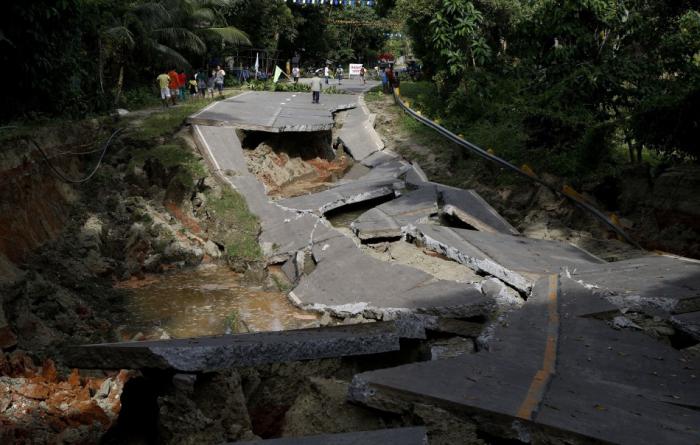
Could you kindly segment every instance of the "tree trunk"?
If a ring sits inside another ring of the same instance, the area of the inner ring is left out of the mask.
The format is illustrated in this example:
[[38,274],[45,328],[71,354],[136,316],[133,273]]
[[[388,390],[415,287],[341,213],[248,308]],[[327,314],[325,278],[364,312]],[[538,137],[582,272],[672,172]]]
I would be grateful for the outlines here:
[[123,63],[120,67],[116,90],[115,95],[115,99],[114,104],[116,108],[118,105],[122,90],[123,85],[124,71],[124,66]]
[[643,159],[642,158],[643,144],[639,143],[638,142],[636,146],[637,154],[637,161],[638,163],[642,163]]
[[635,163],[635,156],[634,145],[631,137],[628,131],[625,131],[625,141],[628,147],[629,156],[631,165]]
[[104,68],[104,59],[102,47],[102,41],[100,37],[98,37],[98,71],[99,89],[101,94],[104,95],[104,76],[103,72]]

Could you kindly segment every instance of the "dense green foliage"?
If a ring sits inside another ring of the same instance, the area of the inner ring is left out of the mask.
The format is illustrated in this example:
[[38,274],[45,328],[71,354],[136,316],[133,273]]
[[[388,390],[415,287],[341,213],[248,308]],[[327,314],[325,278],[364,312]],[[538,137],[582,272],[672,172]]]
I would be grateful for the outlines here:
[[[7,1],[0,25],[0,51],[8,99],[0,114],[0,120],[7,121],[43,116],[78,117],[120,106],[137,107],[153,104],[157,94],[154,81],[156,74],[174,67],[189,70],[218,62],[244,48],[259,48],[277,55],[280,66],[297,54],[303,67],[318,68],[326,63],[373,62],[384,51],[418,57],[431,84],[415,87],[427,101],[422,105],[452,129],[515,160],[544,159],[562,174],[574,174],[583,166],[594,171],[623,151],[632,161],[641,161],[647,148],[677,158],[698,159],[700,111],[700,4],[695,0],[380,0],[375,8],[359,7],[349,8],[296,4],[280,0],[39,0],[29,2]],[[252,88],[274,88],[265,83]],[[273,86],[280,89],[305,87]]]
[[432,111],[457,131],[478,142],[523,161],[534,158],[548,160],[560,174],[574,175],[584,169],[594,170],[614,156],[616,147],[627,147],[632,160],[641,161],[643,147],[656,149],[667,155],[683,153],[688,159],[696,159],[699,153],[700,114],[700,5],[693,1],[617,0],[538,0],[534,1],[496,0],[397,0],[397,12],[401,13],[415,52],[434,81],[441,101],[437,106],[432,98],[423,106],[436,108]]
[[157,95],[155,76],[173,68],[191,73],[202,66],[219,64],[240,49],[257,48],[278,54],[281,65],[298,53],[303,65],[319,67],[329,59],[336,63],[370,59],[383,44],[386,27],[373,8],[361,7],[348,8],[298,5],[280,0],[39,0],[28,2],[10,0],[4,3],[4,12],[0,24],[0,59],[4,67],[9,105],[0,110],[0,120],[6,121],[45,116],[78,117],[120,106],[131,108],[152,104]]

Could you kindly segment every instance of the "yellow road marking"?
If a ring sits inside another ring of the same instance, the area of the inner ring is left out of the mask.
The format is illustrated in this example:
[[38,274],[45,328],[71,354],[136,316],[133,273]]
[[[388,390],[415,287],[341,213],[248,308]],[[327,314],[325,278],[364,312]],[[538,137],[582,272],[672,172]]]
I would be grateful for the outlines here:
[[526,420],[532,420],[533,415],[542,400],[546,386],[555,370],[558,338],[559,318],[557,305],[558,285],[558,275],[551,275],[549,278],[549,289],[547,301],[548,312],[547,329],[547,337],[544,354],[542,368],[536,372],[532,380],[527,394],[517,412],[516,416]]

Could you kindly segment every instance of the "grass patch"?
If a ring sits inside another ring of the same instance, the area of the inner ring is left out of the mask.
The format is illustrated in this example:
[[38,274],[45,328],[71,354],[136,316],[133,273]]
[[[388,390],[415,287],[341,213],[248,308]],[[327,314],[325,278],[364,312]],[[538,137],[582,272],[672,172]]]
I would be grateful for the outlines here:
[[215,217],[229,228],[225,233],[223,241],[226,254],[230,260],[257,261],[262,260],[262,252],[258,243],[257,238],[260,229],[257,217],[250,212],[244,199],[241,195],[228,188],[224,188],[218,197],[207,194],[209,208],[215,213]]
[[210,103],[210,101],[204,102],[189,102],[158,112],[152,114],[141,121],[136,130],[136,136],[140,139],[152,139],[169,136],[176,132],[182,125],[187,117]]

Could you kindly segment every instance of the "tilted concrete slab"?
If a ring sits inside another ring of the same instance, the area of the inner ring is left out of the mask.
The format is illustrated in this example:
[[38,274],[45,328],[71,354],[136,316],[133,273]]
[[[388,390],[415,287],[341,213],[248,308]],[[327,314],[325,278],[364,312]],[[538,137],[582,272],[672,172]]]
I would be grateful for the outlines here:
[[418,225],[407,229],[406,233],[427,247],[477,271],[492,275],[524,292],[529,292],[538,276],[551,273],[558,273],[562,267],[574,268],[580,266],[605,263],[604,261],[581,249],[572,245],[557,241],[533,239],[502,234],[489,233],[431,225]]
[[368,167],[373,168],[381,164],[395,160],[399,159],[401,157],[392,151],[388,150],[382,150],[373,153],[362,160],[360,163]]
[[495,304],[493,299],[484,295],[477,285],[434,279],[431,275],[408,266],[385,262],[363,254],[348,238],[333,238],[315,245],[313,251],[314,258],[318,263],[312,273],[301,278],[299,284],[290,294],[290,298],[299,307],[319,311],[327,311],[343,316],[361,314],[368,318],[389,319],[406,314],[420,314],[428,316],[468,317],[488,315],[493,311]]
[[332,210],[348,205],[395,195],[395,190],[404,188],[404,182],[392,178],[387,179],[367,180],[359,180],[348,182],[320,192],[277,201],[278,205],[284,208],[297,211],[308,212],[312,212],[318,215],[322,215]]
[[607,296],[609,300],[618,306],[634,310],[649,311],[661,314],[700,311],[700,261],[657,255],[610,263],[601,266],[581,265],[570,268],[571,277]]
[[382,204],[364,213],[351,223],[351,228],[361,240],[396,237],[402,236],[402,228],[411,224],[427,223],[431,215],[437,214],[438,210],[437,201],[437,192],[435,187],[427,186],[407,193],[394,200]]
[[400,159],[395,159],[390,161],[384,162],[375,166],[367,173],[359,178],[360,181],[368,181],[385,180],[393,178],[400,178],[412,167],[409,163]]
[[[329,434],[301,437],[289,437],[274,439],[239,442],[235,442],[235,445],[346,445],[386,445],[390,444],[401,445],[428,445],[426,427],[410,427],[408,428],[399,428],[370,431]],[[226,445],[234,445],[233,442]]]
[[338,133],[337,138],[356,161],[362,161],[377,152],[384,148],[384,144],[374,127],[369,111],[365,105],[361,96],[358,100],[358,107],[347,111],[344,122]]
[[66,352],[66,360],[70,367],[104,369],[171,369],[183,372],[204,372],[293,361],[379,353],[398,350],[400,334],[394,322],[380,322],[343,326],[273,332],[202,337],[185,339],[87,345],[72,347]]
[[194,125],[192,128],[193,135],[199,146],[204,148],[205,154],[214,168],[228,174],[243,175],[251,175],[248,170],[246,161],[240,141],[233,128],[227,127],[218,127]]
[[456,218],[480,231],[492,233],[502,233],[512,235],[517,235],[520,233],[511,225],[474,190],[465,190],[447,186],[439,185],[438,190],[440,194],[443,205],[442,212]]
[[342,94],[323,94],[321,104],[311,104],[311,93],[285,92],[248,92],[224,100],[218,101],[189,117],[188,122],[192,124],[211,126],[231,126],[247,130],[274,132],[289,132],[326,131],[332,129],[334,125],[333,113],[340,110],[353,108],[357,106],[357,96]]
[[669,319],[674,327],[690,336],[697,341],[700,341],[700,311],[674,315]]
[[505,321],[498,324],[489,342],[490,350],[449,359],[413,364],[355,375],[349,394],[349,399],[382,410],[405,409],[412,403],[436,405],[472,420],[482,421],[483,429],[496,428],[498,435],[520,440],[545,436],[628,444],[647,443],[696,443],[700,433],[700,382],[696,376],[700,363],[688,361],[676,350],[640,332],[614,329],[602,320],[573,314],[585,314],[605,300],[572,280],[549,276],[538,281],[532,295],[522,310],[509,313]]
[[405,179],[406,183],[412,186],[419,187],[425,185],[424,183],[430,182],[426,173],[422,169],[417,162],[412,162],[409,169],[406,173]]

